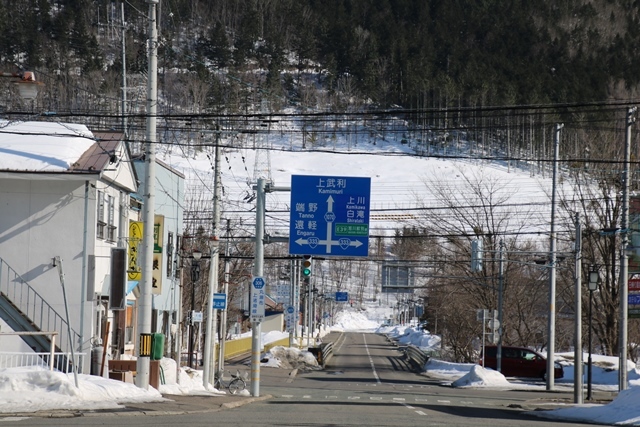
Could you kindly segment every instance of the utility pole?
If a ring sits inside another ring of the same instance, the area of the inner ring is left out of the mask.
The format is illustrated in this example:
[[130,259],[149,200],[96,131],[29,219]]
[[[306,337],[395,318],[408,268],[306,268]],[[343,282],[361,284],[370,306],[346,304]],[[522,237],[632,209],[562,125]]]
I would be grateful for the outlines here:
[[[256,217],[255,240],[254,267],[253,274],[254,278],[262,278],[263,274],[265,234],[265,223],[266,193],[276,191],[290,191],[291,187],[276,187],[269,184],[268,187],[265,178],[258,178],[254,190],[256,190]],[[261,330],[261,321],[252,320],[251,375],[251,397],[259,397],[260,379]],[[252,293],[254,287],[252,282],[251,287]]]
[[582,239],[580,216],[579,212],[576,212],[575,217],[576,238],[575,249],[575,322],[574,351],[574,403],[579,404],[583,404],[583,357],[582,334],[582,292],[581,285]]
[[230,252],[229,241],[231,233],[230,232],[230,220],[227,218],[227,227],[226,232],[227,240],[225,246],[224,273],[223,281],[224,285],[223,292],[226,295],[227,301],[225,308],[221,311],[221,320],[220,328],[221,332],[219,350],[218,364],[219,368],[218,370],[220,378],[222,377],[224,370],[224,356],[226,343],[227,325],[227,317],[229,301],[228,292],[229,294],[229,285],[230,269],[229,256]]
[[635,121],[634,115],[636,111],[637,107],[628,108],[626,124],[625,147],[625,153],[623,179],[623,196],[621,226],[622,240],[620,254],[620,288],[619,292],[620,298],[619,357],[619,391],[627,389],[627,347],[628,331],[627,327],[628,317],[628,256],[627,249],[629,242],[629,207],[630,197],[629,193],[630,181],[631,134],[631,127]]
[[[262,277],[263,273],[264,249],[264,226],[266,182],[264,178],[258,178],[256,188],[256,230],[255,239],[254,272],[254,277]],[[252,341],[251,364],[251,395],[254,397],[259,397],[260,370],[261,334],[261,322],[252,321]]]
[[156,133],[157,99],[157,51],[158,47],[157,38],[156,6],[160,0],[147,0],[149,7],[149,22],[148,61],[147,104],[145,164],[146,168],[143,199],[144,199],[143,214],[143,237],[142,272],[140,284],[141,294],[138,300],[138,311],[137,328],[139,339],[137,347],[136,380],[136,385],[141,388],[148,389],[150,372],[150,356],[140,356],[140,342],[144,334],[151,334],[153,253],[154,245],[155,188],[156,174],[155,169],[156,157],[155,153]]
[[219,275],[218,271],[219,259],[219,235],[220,209],[220,179],[219,175],[220,167],[220,159],[219,130],[217,127],[216,138],[215,153],[214,176],[213,220],[212,241],[210,258],[209,285],[209,289],[207,303],[207,316],[206,331],[204,353],[203,385],[206,390],[209,384],[214,384],[215,360],[215,341],[214,337],[217,331],[217,310],[213,310],[213,298],[218,289]]
[[547,370],[547,382],[546,387],[548,391],[554,390],[555,371],[554,373],[555,359],[554,355],[555,349],[555,327],[556,275],[556,242],[555,220],[556,210],[557,176],[558,172],[560,131],[564,125],[562,124],[556,124],[554,139],[554,154],[553,169],[552,192],[551,214],[550,235],[550,245],[549,264],[550,268],[549,283],[549,308],[548,317]]
[[501,239],[499,243],[499,282],[498,305],[498,340],[496,352],[496,367],[498,372],[501,372],[502,356],[503,318],[504,320],[503,311],[503,303],[504,273],[504,241]]
[[[127,84],[126,61],[126,29],[125,24],[124,5],[124,1],[121,4],[121,36],[122,40],[121,47],[122,73],[122,95],[121,106],[122,122],[123,132],[126,140],[128,140],[126,107],[127,101]],[[127,142],[128,147],[128,141]]]

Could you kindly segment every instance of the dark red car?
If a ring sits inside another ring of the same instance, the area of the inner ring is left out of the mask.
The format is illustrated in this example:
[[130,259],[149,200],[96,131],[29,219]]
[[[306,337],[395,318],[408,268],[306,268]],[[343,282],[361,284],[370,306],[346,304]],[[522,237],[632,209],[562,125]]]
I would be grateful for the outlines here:
[[[516,377],[539,378],[546,379],[547,366],[547,362],[546,358],[535,351],[528,348],[520,347],[512,347],[502,346],[501,373],[507,377]],[[497,368],[497,346],[487,346],[485,349],[484,366],[496,370]],[[564,377],[563,367],[558,363],[554,363],[554,377],[559,379]],[[479,362],[482,365],[482,356]]]

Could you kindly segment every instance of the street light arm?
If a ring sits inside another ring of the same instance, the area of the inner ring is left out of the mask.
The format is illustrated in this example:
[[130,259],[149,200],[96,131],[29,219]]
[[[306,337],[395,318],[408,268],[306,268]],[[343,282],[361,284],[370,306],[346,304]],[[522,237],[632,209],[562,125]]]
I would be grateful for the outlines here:
[[36,81],[35,73],[31,71],[21,71],[16,73],[0,72],[0,77],[4,77],[16,79],[15,84],[21,97],[26,100],[31,100],[36,98],[39,90],[43,83]]
[[37,82],[36,81],[35,73],[30,71],[20,71],[22,72],[14,73],[2,72],[0,75],[2,77],[13,78],[17,78],[23,81],[33,82]]

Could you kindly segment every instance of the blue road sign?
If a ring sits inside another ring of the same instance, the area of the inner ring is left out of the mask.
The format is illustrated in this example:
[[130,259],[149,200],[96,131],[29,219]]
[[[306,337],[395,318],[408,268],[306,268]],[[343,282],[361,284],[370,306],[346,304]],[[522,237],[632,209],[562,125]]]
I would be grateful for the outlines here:
[[213,298],[213,308],[215,309],[219,309],[223,310],[226,309],[226,297],[227,297],[225,293],[214,293]]
[[261,289],[264,287],[265,283],[264,279],[261,277],[254,277],[253,280],[252,284],[255,289]]
[[341,177],[292,175],[291,186],[291,203],[289,253],[293,255],[354,256],[368,256],[369,216],[371,179],[367,177]]
[[629,294],[628,297],[628,305],[640,305],[640,294]]
[[335,294],[335,298],[336,302],[348,302],[349,298],[348,297],[348,292],[336,292]]

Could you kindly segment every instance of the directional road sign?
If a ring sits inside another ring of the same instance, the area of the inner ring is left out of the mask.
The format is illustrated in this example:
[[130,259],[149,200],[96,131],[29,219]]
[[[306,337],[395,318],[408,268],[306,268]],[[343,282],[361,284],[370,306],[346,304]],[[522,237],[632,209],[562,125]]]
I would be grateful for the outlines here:
[[335,294],[335,298],[336,302],[348,302],[349,298],[348,296],[348,292],[336,292]]
[[222,310],[226,309],[226,300],[227,296],[226,293],[214,293],[213,298],[213,309],[218,309]]
[[369,214],[371,179],[367,177],[349,177],[292,175],[289,253],[293,255],[354,256],[368,256]]

